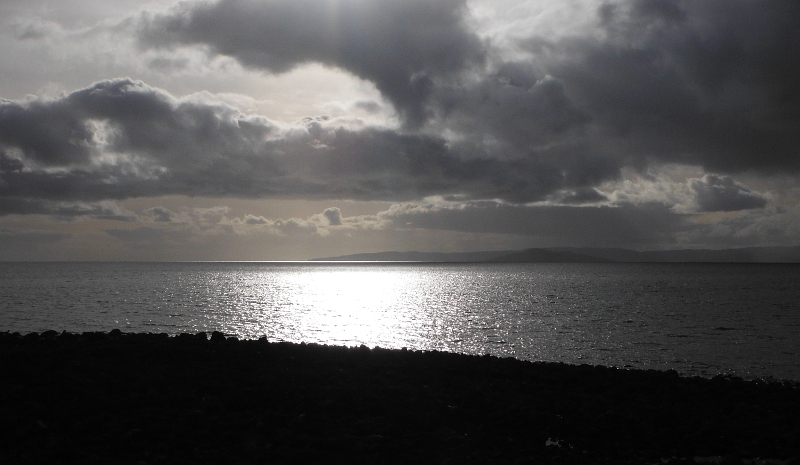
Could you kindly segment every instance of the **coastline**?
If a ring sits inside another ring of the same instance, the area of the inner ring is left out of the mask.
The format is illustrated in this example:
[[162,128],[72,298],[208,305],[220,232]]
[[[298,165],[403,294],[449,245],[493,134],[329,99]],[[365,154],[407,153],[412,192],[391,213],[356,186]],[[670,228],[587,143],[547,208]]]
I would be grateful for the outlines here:
[[0,462],[7,463],[327,463],[663,463],[694,463],[692,457],[715,457],[728,463],[757,458],[795,464],[800,456],[800,383],[718,377],[711,379],[682,377],[673,371],[628,370],[429,351],[423,352],[283,343],[212,336],[121,333],[117,330],[107,333],[59,334],[54,331],[27,335],[0,333],[0,395],[2,399]]

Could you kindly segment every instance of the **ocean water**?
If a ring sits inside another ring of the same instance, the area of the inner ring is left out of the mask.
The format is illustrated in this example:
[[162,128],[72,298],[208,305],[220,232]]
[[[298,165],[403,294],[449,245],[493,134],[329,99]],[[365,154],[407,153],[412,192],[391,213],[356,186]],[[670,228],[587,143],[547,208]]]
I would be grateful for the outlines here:
[[151,332],[175,334],[219,331],[242,338],[268,337],[271,341],[312,342],[339,345],[360,345],[507,356],[523,359],[641,368],[673,369],[688,375],[712,376],[718,373],[800,380],[800,265],[756,264],[553,264],[215,263],[0,263],[0,331],[27,333],[42,330]]

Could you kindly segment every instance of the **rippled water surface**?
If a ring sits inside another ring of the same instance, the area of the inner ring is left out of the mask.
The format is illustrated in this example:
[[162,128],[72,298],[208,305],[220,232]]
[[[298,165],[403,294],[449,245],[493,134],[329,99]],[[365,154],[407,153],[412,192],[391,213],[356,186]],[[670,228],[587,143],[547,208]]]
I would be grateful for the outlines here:
[[127,332],[164,332],[172,334],[218,330],[244,338],[266,336],[271,340],[418,349],[434,349],[477,354],[489,353],[526,359],[666,369],[707,376],[722,372],[800,380],[800,265],[712,264],[408,264],[210,263],[0,263],[0,331],[30,332],[51,329],[83,332],[119,328]]

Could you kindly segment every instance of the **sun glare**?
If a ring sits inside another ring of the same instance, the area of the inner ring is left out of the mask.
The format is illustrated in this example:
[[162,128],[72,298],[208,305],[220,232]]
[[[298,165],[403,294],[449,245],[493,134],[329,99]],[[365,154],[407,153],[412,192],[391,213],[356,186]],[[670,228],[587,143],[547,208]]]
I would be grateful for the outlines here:
[[402,269],[387,270],[382,267],[380,272],[369,266],[354,267],[345,265],[304,268],[285,273],[265,275],[260,287],[265,299],[270,300],[265,294],[276,295],[291,290],[295,295],[285,297],[280,305],[280,319],[289,319],[292,323],[278,327],[269,323],[278,315],[263,314],[258,318],[260,326],[272,333],[272,338],[296,342],[313,342],[340,345],[362,345],[398,348],[407,345],[414,332],[408,329],[425,324],[407,309],[408,296],[416,291],[414,280]]

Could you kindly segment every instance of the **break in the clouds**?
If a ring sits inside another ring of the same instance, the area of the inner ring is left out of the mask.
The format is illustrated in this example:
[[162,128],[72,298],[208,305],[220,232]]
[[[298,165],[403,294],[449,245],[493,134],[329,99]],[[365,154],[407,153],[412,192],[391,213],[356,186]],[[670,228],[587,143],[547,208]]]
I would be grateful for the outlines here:
[[[551,2],[460,0],[230,0],[151,3],[143,7],[121,0],[102,5],[46,9],[15,1],[1,6],[0,32],[9,46],[0,51],[0,72],[15,82],[2,86],[28,92],[0,100],[0,219],[49,218],[75,229],[78,218],[118,221],[105,235],[145,244],[171,237],[169,231],[240,234],[244,231],[271,231],[273,237],[307,237],[358,246],[366,230],[373,234],[369,247],[392,248],[399,235],[421,230],[440,235],[438,245],[459,236],[466,248],[494,248],[498,242],[477,246],[478,241],[521,236],[530,245],[630,244],[640,248],[706,244],[791,244],[797,241],[800,192],[800,5],[796,1],[708,0],[582,0]],[[229,211],[173,206],[180,198],[230,202]],[[315,203],[301,214],[287,213],[277,205],[301,201]],[[25,88],[25,73],[36,73],[38,87]],[[347,214],[346,203],[369,214]]]
[[362,78],[372,81],[386,98],[390,99],[410,124],[418,125],[425,117],[425,104],[435,80],[447,78],[468,66],[481,63],[485,54],[481,40],[465,26],[466,0],[414,0],[392,1],[342,0],[298,0],[286,1],[221,0],[215,3],[181,3],[168,13],[142,17],[139,36],[144,46],[167,47],[179,45],[203,45],[209,47],[211,52],[236,57],[243,65],[282,73],[310,61],[340,67]]

